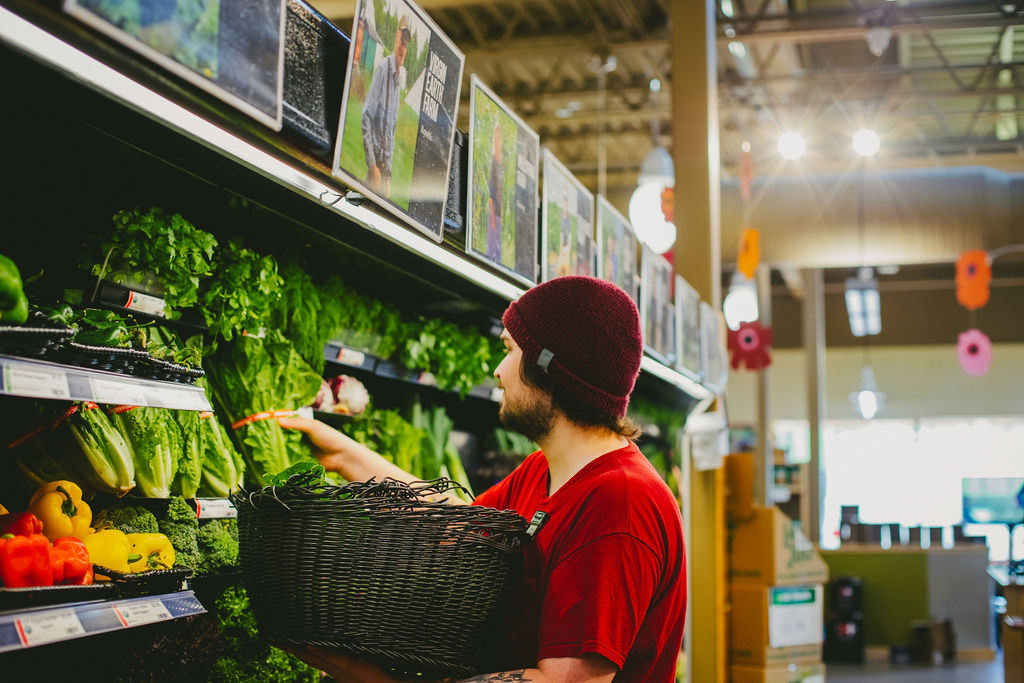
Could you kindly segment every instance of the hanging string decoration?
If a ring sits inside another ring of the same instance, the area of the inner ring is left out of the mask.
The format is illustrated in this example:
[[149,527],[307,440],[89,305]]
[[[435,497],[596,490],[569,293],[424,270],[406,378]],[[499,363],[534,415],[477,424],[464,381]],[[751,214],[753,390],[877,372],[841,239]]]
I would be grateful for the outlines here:
[[737,269],[749,279],[753,279],[760,260],[759,241],[759,231],[752,228],[745,228],[741,234],[739,244],[737,264]]
[[988,252],[982,250],[970,250],[963,253],[957,260],[956,268],[957,301],[968,310],[975,310],[983,307],[989,301],[992,274]]
[[959,334],[958,339],[957,352],[960,365],[967,374],[974,376],[983,376],[988,372],[992,358],[992,349],[989,337],[977,329],[971,329]]
[[729,330],[727,345],[731,355],[730,364],[733,369],[738,369],[742,363],[748,370],[758,370],[771,365],[771,357],[769,352],[772,342],[772,329],[763,326],[757,321],[740,323],[738,330]]

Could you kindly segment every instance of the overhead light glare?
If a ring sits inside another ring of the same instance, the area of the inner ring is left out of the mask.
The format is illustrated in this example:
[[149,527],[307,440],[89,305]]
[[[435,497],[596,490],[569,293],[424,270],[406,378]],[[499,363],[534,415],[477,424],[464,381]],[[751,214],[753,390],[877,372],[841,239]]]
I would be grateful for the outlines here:
[[854,134],[852,140],[853,147],[856,153],[862,156],[867,157],[873,156],[880,149],[880,139],[877,133],[870,129],[861,129]]
[[724,15],[731,18],[734,17],[734,6],[732,0],[721,0],[720,6],[723,14]]
[[849,399],[855,406],[863,419],[870,420],[876,416],[883,408],[885,403],[885,394],[878,391],[872,367],[867,365],[862,368],[860,385],[857,391],[850,394]]
[[728,45],[729,52],[738,59],[742,59],[747,56],[747,52],[745,47],[742,43],[734,41],[730,41]]
[[846,282],[845,299],[851,332],[856,337],[876,335],[881,332],[880,300],[877,281],[874,277],[871,268],[865,268],[860,270],[857,277],[848,278]]
[[651,92],[659,92],[661,89],[661,83],[660,79],[656,78],[651,78],[649,85]]
[[628,210],[630,221],[640,241],[659,254],[665,254],[676,242],[677,230],[673,223],[666,221],[661,203],[661,196],[666,186],[653,182],[643,182],[634,191],[629,201]]
[[733,275],[729,290],[723,303],[723,312],[728,328],[734,330],[738,329],[741,323],[757,321],[759,313],[755,282],[736,270]]
[[793,131],[787,131],[781,135],[778,141],[778,150],[781,156],[790,160],[797,160],[806,152],[806,142],[804,138],[800,133]]

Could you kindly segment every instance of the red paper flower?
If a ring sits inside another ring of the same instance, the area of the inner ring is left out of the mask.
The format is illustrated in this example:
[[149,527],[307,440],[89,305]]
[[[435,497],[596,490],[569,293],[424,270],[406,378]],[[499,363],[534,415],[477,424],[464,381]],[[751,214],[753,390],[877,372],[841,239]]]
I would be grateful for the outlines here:
[[975,329],[971,329],[959,334],[957,351],[960,364],[966,373],[973,376],[982,376],[988,372],[992,356],[991,341],[982,331]]
[[989,300],[989,286],[992,276],[987,253],[983,250],[971,250],[963,253],[958,259],[956,265],[956,273],[957,295],[958,302],[969,310],[974,310],[983,307]]
[[731,353],[730,366],[736,370],[742,362],[750,370],[757,370],[766,367],[772,363],[769,351],[772,341],[772,330],[756,322],[742,322],[737,330],[729,330],[728,335],[728,348]]

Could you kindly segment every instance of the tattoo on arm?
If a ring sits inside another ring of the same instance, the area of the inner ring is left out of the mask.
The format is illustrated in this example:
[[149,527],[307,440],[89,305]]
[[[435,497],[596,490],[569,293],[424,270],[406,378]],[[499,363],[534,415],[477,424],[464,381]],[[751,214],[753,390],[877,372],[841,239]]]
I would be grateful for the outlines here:
[[527,683],[535,679],[525,677],[526,669],[522,670],[480,675],[460,681],[459,683]]

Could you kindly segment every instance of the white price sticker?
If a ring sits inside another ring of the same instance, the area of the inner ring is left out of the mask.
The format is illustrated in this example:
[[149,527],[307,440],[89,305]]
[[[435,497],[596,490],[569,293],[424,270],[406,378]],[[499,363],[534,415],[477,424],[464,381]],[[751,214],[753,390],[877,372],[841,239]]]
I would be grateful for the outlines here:
[[135,406],[146,406],[145,394],[140,386],[128,381],[118,381],[92,378],[91,383],[94,401],[102,403]]
[[237,518],[237,510],[228,499],[214,498],[195,498],[198,519],[214,519]]
[[57,399],[71,399],[66,375],[61,371],[27,367],[23,365],[14,363],[5,363],[3,368],[4,388],[4,393],[29,397]]
[[160,402],[165,407],[182,410],[209,410],[210,407],[203,391],[180,388],[164,388],[160,390]]
[[29,647],[73,638],[85,634],[85,630],[74,610],[65,610],[49,611],[44,613],[24,616],[16,620],[19,637],[25,647]]
[[365,354],[361,352],[348,348],[342,347],[339,351],[336,358],[337,362],[356,367],[361,367],[365,361]]
[[129,291],[125,308],[156,316],[164,317],[165,313],[165,303],[164,299],[132,291]]
[[152,599],[127,603],[115,603],[114,608],[124,625],[130,627],[172,619],[171,614],[160,599]]

